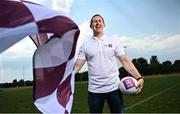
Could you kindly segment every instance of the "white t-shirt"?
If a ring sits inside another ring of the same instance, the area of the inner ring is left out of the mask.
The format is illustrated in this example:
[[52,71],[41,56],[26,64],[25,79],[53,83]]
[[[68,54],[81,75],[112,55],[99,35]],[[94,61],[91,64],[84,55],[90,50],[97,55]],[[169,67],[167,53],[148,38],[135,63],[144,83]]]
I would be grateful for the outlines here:
[[100,38],[98,38],[94,37],[94,36],[82,45],[78,53],[78,59],[80,59],[87,60],[88,68],[89,82],[88,87],[88,91],[96,93],[105,93],[110,92],[114,90],[118,89],[119,77],[118,78],[119,73],[118,69],[117,58],[115,57],[126,54],[125,53],[125,52],[122,45],[114,39],[110,38],[109,38],[104,35]]

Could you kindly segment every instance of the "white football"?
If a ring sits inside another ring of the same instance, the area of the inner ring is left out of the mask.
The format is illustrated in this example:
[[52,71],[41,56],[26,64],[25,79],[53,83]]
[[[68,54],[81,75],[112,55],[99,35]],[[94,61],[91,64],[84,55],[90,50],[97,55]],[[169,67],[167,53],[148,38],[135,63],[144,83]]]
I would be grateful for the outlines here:
[[137,80],[134,78],[130,76],[127,76],[125,77],[120,80],[119,87],[120,91],[124,94],[130,95],[137,94],[138,88],[137,84]]

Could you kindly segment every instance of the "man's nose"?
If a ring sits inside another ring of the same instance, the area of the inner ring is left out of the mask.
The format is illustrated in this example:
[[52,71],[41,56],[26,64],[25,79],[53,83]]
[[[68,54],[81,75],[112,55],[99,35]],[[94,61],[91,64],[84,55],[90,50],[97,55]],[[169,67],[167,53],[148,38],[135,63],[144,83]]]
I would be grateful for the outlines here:
[[99,25],[100,22],[95,23],[98,25]]

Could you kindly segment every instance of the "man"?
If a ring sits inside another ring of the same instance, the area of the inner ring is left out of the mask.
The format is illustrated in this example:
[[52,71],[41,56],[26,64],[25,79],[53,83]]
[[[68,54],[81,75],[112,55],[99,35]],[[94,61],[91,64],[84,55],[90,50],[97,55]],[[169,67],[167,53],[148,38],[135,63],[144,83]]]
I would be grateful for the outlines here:
[[140,93],[143,87],[144,80],[133,64],[125,54],[125,52],[122,46],[112,39],[104,35],[104,31],[105,24],[104,20],[102,16],[98,14],[97,14],[92,17],[92,18],[90,22],[90,27],[93,31],[93,35],[92,38],[83,44],[78,54],[78,58],[75,64],[75,73],[77,73],[82,67],[85,63],[87,60],[88,68],[89,81],[88,86],[88,102],[90,113],[102,113],[105,99],[106,99],[108,104],[110,108],[111,113],[123,113],[123,102],[122,93],[119,91],[118,86],[120,80],[119,79],[118,75],[119,75],[117,62],[116,58],[118,58],[122,64],[125,69],[133,76],[138,80],[138,93]]

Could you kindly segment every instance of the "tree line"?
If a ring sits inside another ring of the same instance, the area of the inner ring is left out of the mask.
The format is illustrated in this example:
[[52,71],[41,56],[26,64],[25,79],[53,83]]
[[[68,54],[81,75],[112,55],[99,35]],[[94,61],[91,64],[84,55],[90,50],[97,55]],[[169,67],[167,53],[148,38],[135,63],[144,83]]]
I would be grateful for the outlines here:
[[[148,63],[148,61],[142,57],[135,59],[132,60],[133,63],[138,70],[143,76],[152,75],[163,74],[176,73],[180,73],[180,60],[175,60],[174,63],[168,60],[161,63],[159,61],[157,56],[151,56],[150,61],[150,63]],[[11,82],[13,83],[0,83],[0,88],[4,88],[17,87],[29,86],[33,86],[33,81],[25,81],[22,79],[18,81],[16,80],[18,79],[15,79]],[[87,71],[82,73],[77,73],[75,77],[75,81],[87,81],[88,79],[88,73]],[[122,67],[120,67],[119,70],[120,74],[119,77],[123,77],[129,75],[127,71]]]
[[20,79],[18,82],[17,79],[14,79],[12,82],[0,83],[0,88],[5,88],[18,87],[31,86],[33,86],[33,81],[27,80],[28,81],[24,81],[24,79]]
[[[145,58],[141,57],[136,59],[133,59],[132,61],[135,66],[141,74],[141,75],[145,76],[150,75],[165,74],[176,73],[180,73],[180,60],[175,60],[173,64],[170,60],[163,61],[165,62],[160,63],[157,56],[151,56],[150,61],[150,63],[148,63],[148,62]],[[88,73],[87,71],[82,73],[78,73],[75,75],[79,75],[75,77],[76,81],[84,81],[88,80]],[[123,67],[121,67],[120,66],[119,71],[120,72],[119,77],[123,78],[122,77],[130,75]]]

